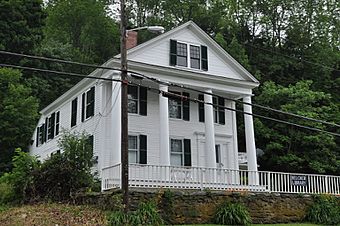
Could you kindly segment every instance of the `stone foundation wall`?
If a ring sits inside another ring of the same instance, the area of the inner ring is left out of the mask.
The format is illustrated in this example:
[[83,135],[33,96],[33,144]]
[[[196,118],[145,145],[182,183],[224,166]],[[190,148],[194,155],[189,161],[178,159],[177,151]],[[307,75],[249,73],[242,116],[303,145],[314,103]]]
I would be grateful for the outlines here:
[[[190,191],[161,189],[154,190],[140,189],[140,190],[130,190],[130,208],[133,210],[137,208],[139,202],[144,202],[150,200],[155,200],[158,205],[159,210],[164,220],[172,224],[198,224],[211,223],[217,207],[226,200],[240,202],[244,204],[249,210],[253,223],[282,223],[303,221],[307,210],[313,201],[311,195],[291,194],[280,194],[237,192]],[[112,210],[121,208],[120,200],[121,194],[119,190],[106,193],[76,196],[74,201],[78,204],[91,204],[99,206],[103,208]]]

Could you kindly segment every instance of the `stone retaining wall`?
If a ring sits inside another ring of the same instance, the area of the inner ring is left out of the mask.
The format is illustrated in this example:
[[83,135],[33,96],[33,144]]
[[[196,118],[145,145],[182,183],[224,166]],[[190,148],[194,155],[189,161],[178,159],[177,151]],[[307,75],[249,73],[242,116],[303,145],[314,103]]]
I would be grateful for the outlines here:
[[[136,208],[139,202],[151,200],[155,200],[158,204],[159,210],[164,220],[172,224],[198,224],[211,223],[216,209],[222,202],[226,200],[240,202],[244,204],[249,210],[253,223],[282,223],[303,221],[307,210],[313,201],[311,195],[291,194],[280,194],[237,192],[190,191],[159,189],[139,189],[141,190],[130,190],[130,206],[132,210]],[[113,191],[105,193],[97,194],[78,195],[75,199],[76,204],[93,204],[105,209],[117,209],[121,208],[120,199],[121,195],[121,191]]]

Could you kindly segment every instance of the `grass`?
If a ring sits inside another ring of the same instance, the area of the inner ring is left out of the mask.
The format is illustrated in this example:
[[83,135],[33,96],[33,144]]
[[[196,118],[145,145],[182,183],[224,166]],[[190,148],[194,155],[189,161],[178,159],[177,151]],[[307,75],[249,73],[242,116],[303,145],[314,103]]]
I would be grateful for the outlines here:
[[[254,226],[317,226],[316,224],[302,223],[293,223],[289,224],[251,224]],[[203,225],[194,225],[197,226],[219,226],[215,224],[205,224]],[[193,225],[181,225],[184,226],[195,226]]]

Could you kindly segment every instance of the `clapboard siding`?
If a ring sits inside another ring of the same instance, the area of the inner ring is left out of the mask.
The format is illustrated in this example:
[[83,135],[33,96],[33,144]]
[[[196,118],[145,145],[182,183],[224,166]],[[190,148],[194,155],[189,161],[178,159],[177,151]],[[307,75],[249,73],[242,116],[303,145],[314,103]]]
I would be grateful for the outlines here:
[[[157,42],[150,46],[145,50],[141,51],[137,51],[133,53],[128,55],[128,59],[134,61],[156,65],[165,66],[170,66],[169,62],[170,52],[170,39],[172,39],[190,44],[201,45],[205,45],[205,42],[197,37],[189,28],[187,28],[182,30],[178,33],[172,35],[167,39]],[[215,51],[208,47],[208,71],[204,71],[185,67],[176,67],[181,69],[196,71],[200,71],[207,74],[212,74],[235,79],[244,79],[238,73],[234,71],[232,67],[222,60]]]

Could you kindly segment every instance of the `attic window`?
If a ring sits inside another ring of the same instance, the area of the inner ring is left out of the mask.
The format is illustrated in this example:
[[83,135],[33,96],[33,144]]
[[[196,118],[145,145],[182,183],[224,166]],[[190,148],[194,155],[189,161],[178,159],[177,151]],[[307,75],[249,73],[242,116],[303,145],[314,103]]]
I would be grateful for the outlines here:
[[206,46],[182,43],[175,40],[170,40],[170,65],[172,66],[176,66],[189,67],[195,69],[197,69],[208,70],[208,68],[207,47]]

